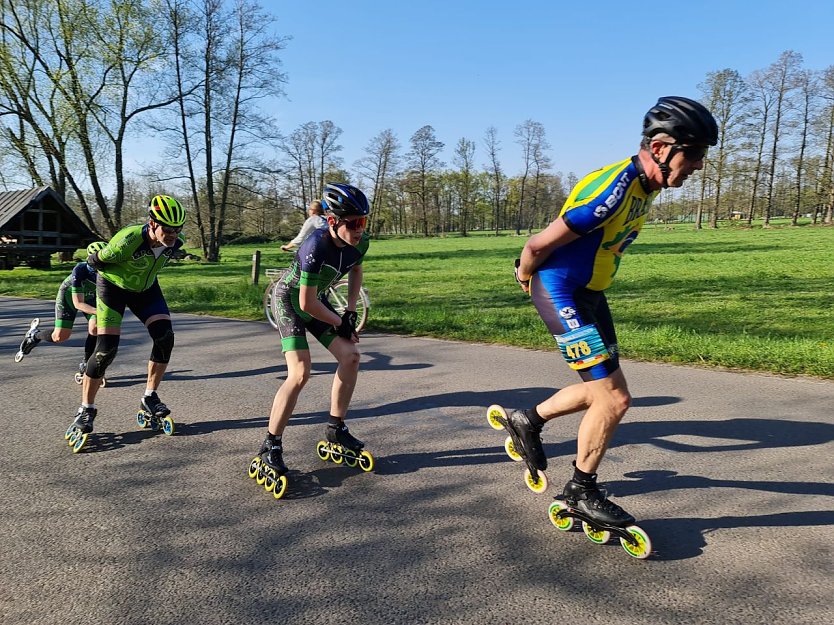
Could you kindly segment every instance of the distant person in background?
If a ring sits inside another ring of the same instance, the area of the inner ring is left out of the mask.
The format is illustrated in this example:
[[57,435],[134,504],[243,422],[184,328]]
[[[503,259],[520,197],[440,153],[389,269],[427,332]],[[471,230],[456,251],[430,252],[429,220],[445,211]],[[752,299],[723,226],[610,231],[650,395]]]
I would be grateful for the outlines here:
[[529,239],[516,263],[516,278],[525,293],[529,293],[539,314],[558,345],[568,365],[578,373],[582,382],[564,387],[546,400],[525,410],[512,411],[507,424],[517,449],[541,471],[547,464],[540,437],[543,425],[552,419],[585,410],[577,435],[577,451],[572,479],[566,483],[562,496],[570,505],[598,522],[622,527],[634,522],[633,517],[608,499],[597,485],[597,470],[616,428],[630,406],[631,396],[618,359],[618,346],[611,313],[604,292],[613,280],[625,250],[637,237],[653,200],[662,189],[681,187],[692,174],[703,168],[708,148],[717,144],[718,130],[714,116],[699,102],[683,97],[662,97],[645,113],[639,153],[589,174],[575,186],[557,218],[547,228]]
[[287,244],[280,246],[282,251],[288,252],[297,247],[316,229],[327,227],[327,221],[324,215],[324,211],[320,200],[315,200],[309,203],[307,212],[308,217],[303,224],[297,236]]

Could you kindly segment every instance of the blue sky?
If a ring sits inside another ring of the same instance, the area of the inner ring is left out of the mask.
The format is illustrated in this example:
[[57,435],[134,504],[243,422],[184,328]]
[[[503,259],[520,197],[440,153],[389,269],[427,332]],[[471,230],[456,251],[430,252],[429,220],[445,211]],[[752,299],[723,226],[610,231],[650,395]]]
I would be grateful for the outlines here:
[[406,149],[412,133],[428,123],[447,146],[441,156],[450,164],[455,144],[462,136],[477,142],[476,165],[487,162],[482,140],[488,125],[497,127],[505,173],[516,174],[522,162],[513,135],[514,126],[529,118],[545,125],[555,170],[580,175],[636,152],[643,112],[661,95],[700,96],[697,86],[709,72],[731,67],[745,76],[774,62],[785,49],[802,53],[805,68],[819,70],[834,64],[834,1],[807,0],[803,3],[765,0],[733,1],[588,2],[439,0],[404,1],[264,0],[264,6],[276,16],[276,32],[291,38],[281,56],[287,77],[286,97],[275,103],[275,112],[282,130],[288,133],[304,122],[329,119],[342,128],[343,157],[349,170],[373,136],[390,127]]

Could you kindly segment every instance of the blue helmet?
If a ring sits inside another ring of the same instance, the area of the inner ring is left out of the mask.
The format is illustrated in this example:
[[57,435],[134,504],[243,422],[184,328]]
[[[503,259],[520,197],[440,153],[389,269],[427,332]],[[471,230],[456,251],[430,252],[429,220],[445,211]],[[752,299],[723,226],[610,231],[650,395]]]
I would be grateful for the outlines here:
[[336,217],[355,216],[367,216],[370,211],[368,200],[362,191],[351,185],[339,183],[328,183],[324,188],[322,200],[322,204],[326,211],[331,211]]

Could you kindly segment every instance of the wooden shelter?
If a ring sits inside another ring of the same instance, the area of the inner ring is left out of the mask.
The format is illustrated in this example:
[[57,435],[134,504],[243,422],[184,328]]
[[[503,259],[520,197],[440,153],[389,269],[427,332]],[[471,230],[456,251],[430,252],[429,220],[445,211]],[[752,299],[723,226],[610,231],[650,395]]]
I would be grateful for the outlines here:
[[11,269],[24,262],[33,267],[49,267],[51,254],[58,252],[71,253],[100,238],[86,226],[57,193],[47,185],[38,188],[16,191],[0,192],[0,269]]

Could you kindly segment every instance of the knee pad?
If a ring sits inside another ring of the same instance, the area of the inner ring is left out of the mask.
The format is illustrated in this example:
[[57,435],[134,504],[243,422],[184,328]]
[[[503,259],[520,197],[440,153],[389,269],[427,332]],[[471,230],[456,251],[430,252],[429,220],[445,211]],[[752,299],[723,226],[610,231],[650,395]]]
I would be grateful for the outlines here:
[[148,327],[148,331],[153,341],[153,345],[150,360],[158,363],[168,363],[174,346],[174,334],[170,320],[165,319],[153,322]]
[[120,335],[98,335],[94,352],[87,364],[86,375],[95,379],[99,379],[103,377],[107,368],[113,361],[117,354]]

